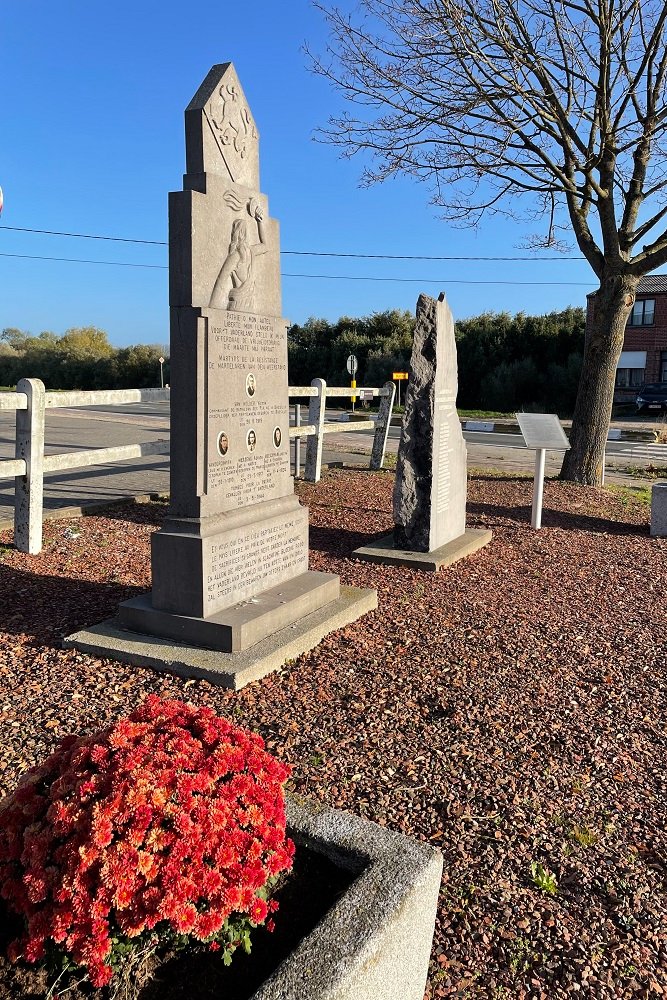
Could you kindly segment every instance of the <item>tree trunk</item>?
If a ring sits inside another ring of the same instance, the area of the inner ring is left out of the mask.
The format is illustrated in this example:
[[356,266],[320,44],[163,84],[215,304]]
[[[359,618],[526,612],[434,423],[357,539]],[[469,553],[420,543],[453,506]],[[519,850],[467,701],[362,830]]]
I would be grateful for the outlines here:
[[559,478],[593,486],[602,485],[604,454],[612,408],[617,363],[623,346],[626,322],[635,299],[636,289],[639,279],[633,275],[613,273],[603,275],[593,302],[593,320],[586,337],[582,372],[578,390],[570,436],[570,450],[566,452]]

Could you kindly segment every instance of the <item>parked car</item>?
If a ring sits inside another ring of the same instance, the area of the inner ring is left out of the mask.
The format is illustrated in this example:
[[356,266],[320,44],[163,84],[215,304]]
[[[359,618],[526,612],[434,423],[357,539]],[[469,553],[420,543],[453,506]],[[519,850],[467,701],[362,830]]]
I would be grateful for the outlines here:
[[649,411],[667,411],[667,381],[652,383],[646,383],[641,386],[636,399],[637,412],[641,413]]

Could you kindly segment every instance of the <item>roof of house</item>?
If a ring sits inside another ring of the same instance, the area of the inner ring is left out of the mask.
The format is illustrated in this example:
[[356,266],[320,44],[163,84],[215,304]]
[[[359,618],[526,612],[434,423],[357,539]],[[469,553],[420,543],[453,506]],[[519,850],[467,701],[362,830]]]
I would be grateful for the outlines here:
[[655,274],[645,276],[640,281],[637,290],[637,294],[657,293],[662,292],[667,292],[667,274]]
[[[650,294],[663,293],[667,292],[667,274],[653,274],[643,277],[640,281],[638,285],[636,294],[640,296]],[[587,294],[587,298],[591,298],[597,294],[595,290]]]

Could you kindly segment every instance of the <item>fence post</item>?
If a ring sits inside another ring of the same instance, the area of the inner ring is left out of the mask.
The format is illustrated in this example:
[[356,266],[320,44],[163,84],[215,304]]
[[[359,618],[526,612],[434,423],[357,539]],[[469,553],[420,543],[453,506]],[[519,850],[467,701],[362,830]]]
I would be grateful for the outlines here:
[[323,429],[326,407],[326,382],[321,378],[312,379],[311,386],[318,389],[318,395],[310,397],[308,425],[315,425],[317,429],[316,434],[312,434],[307,437],[304,479],[310,482],[319,482],[321,473],[323,438]]
[[[295,452],[294,463],[294,477],[299,479],[301,471],[301,437],[297,435],[294,439]],[[301,427],[301,403],[295,403],[295,427]]]
[[42,546],[43,472],[45,414],[45,387],[40,379],[20,379],[16,391],[27,395],[27,410],[16,410],[16,434],[15,457],[26,460],[26,475],[16,477],[15,488],[15,513],[14,536],[17,549],[32,554],[40,553]]
[[387,391],[387,395],[380,397],[380,405],[376,423],[369,469],[378,470],[382,468],[385,456],[387,438],[391,421],[395,392],[395,384],[391,382],[386,382],[383,388]]

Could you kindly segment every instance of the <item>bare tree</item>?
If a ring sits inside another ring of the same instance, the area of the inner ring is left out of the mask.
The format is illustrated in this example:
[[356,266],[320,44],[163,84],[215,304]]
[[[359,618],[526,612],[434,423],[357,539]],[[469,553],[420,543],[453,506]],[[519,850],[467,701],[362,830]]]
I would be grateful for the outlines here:
[[435,202],[449,219],[475,221],[491,211],[518,217],[522,203],[543,227],[535,245],[562,246],[558,231],[571,233],[599,281],[574,416],[570,450],[560,476],[593,485],[601,483],[604,446],[612,408],[615,373],[623,342],[625,326],[640,278],[667,261],[667,146],[664,141],[667,118],[665,98],[667,1],[661,0],[362,0],[354,16],[319,4],[330,25],[331,38],[326,56],[311,56],[315,70],[330,80],[359,110],[331,120],[325,135],[348,155],[365,151],[372,154],[363,181],[371,183],[401,172],[430,183]]

